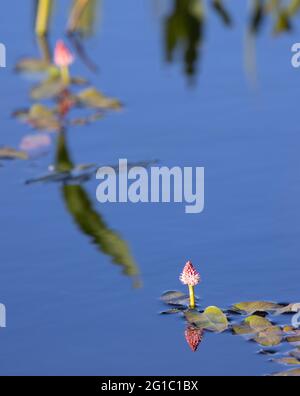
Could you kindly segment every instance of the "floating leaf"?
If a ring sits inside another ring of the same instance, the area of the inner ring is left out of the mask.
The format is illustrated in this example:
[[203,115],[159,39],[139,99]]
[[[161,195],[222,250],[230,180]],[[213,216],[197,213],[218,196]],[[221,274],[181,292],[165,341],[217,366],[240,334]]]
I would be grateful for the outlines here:
[[180,307],[174,308],[160,312],[161,315],[168,315],[180,313],[185,309],[187,308],[185,307],[181,306],[183,307]]
[[253,339],[259,344],[266,347],[279,345],[282,340],[282,332],[279,326],[274,326],[271,322],[266,319],[259,316],[254,315],[245,319],[245,324],[249,326],[253,330],[256,335]]
[[273,376],[286,377],[300,377],[300,369],[295,369],[291,370],[279,373],[273,374]]
[[167,291],[161,296],[161,300],[166,304],[171,305],[181,306],[180,305],[184,306],[188,306],[190,301],[189,300],[189,296],[179,291]]
[[271,322],[266,319],[262,317],[257,315],[253,315],[245,319],[244,323],[250,327],[250,328],[256,332],[262,331],[273,326]]
[[279,326],[274,326],[271,322],[264,318],[257,315],[253,315],[245,319],[242,325],[238,326],[233,326],[233,330],[235,334],[242,335],[253,335],[253,339],[259,344],[266,347],[279,345],[282,340],[282,331]]
[[2,160],[8,159],[6,160],[19,159],[24,160],[28,159],[28,154],[24,151],[18,150],[8,147],[0,147],[0,159],[4,159]]
[[291,357],[284,357],[286,358],[274,359],[273,361],[279,364],[290,365],[300,365],[300,361],[295,358]]
[[35,104],[28,110],[15,112],[14,115],[24,122],[28,123],[34,128],[39,130],[43,130],[51,132],[52,131],[56,131],[60,130],[61,126],[59,121],[54,111],[40,104]]
[[33,87],[31,91],[31,98],[35,100],[48,99],[54,98],[55,97],[59,95],[65,88],[65,86],[60,78],[54,77],[50,77],[50,78]]
[[200,328],[211,331],[216,332],[221,332],[225,331],[228,327],[228,321],[226,316],[218,307],[212,306],[205,309],[205,310],[202,314],[195,310],[190,310],[185,312],[185,316],[187,321],[198,328]]
[[293,350],[289,353],[290,355],[291,356],[299,360],[300,360],[300,350],[299,348],[294,350]]
[[[56,97],[60,95],[66,88],[59,74],[56,73],[40,83],[34,86],[31,91],[31,98],[35,100],[47,99],[51,99]],[[75,77],[71,79],[71,85],[84,85],[88,82],[86,80],[79,77]]]
[[59,171],[57,172],[55,171],[52,172],[46,175],[36,178],[26,180],[25,183],[26,185],[30,185],[36,183],[41,183],[60,182],[68,182],[70,179],[70,172],[65,171],[67,172]]
[[270,302],[258,301],[255,302],[243,302],[236,304],[233,306],[233,310],[235,310],[239,312],[246,313],[251,315],[256,312],[275,312],[283,307],[281,305]]
[[233,327],[233,331],[238,335],[252,335],[264,330],[269,327],[272,326],[271,322],[264,318],[256,315],[254,315],[245,319],[245,321],[240,325],[234,325]]
[[102,109],[119,109],[122,107],[120,102],[118,99],[110,98],[109,98],[105,96],[100,92],[94,88],[92,87],[93,88],[88,88],[80,92],[76,97],[80,105],[93,108]]
[[88,84],[88,80],[86,80],[86,79],[82,77],[75,76],[71,78],[71,83],[72,85],[81,86]]
[[290,326],[284,326],[283,328],[283,332],[286,333],[290,333],[294,332],[295,328],[294,330],[294,327]]
[[233,328],[233,332],[237,335],[246,335],[253,334],[255,333],[254,329],[253,329],[248,325],[244,323],[243,323],[239,325],[233,325],[232,330]]
[[257,343],[263,346],[274,346],[278,345],[282,342],[283,336],[282,338],[282,333],[280,327],[276,326],[272,326],[272,327],[266,329],[261,332],[259,332],[257,336],[254,339]]
[[266,356],[273,355],[274,355],[278,353],[278,351],[274,349],[261,349],[258,353],[258,354],[263,355],[268,355]]
[[185,319],[191,324],[197,327],[201,327],[202,321],[203,323],[202,315],[199,311],[190,309],[185,312]]
[[96,113],[89,115],[85,117],[77,118],[70,121],[70,123],[71,125],[80,126],[88,125],[99,120],[103,118],[103,113],[97,111]]
[[296,344],[300,343],[300,334],[295,334],[297,335],[293,335],[286,338],[287,342],[288,342],[292,344]]
[[298,313],[296,312],[300,311],[300,303],[293,303],[286,306],[284,306],[274,311],[276,312],[273,312],[277,315],[279,315],[287,313]]
[[41,59],[28,58],[24,58],[18,62],[15,68],[17,72],[36,73],[46,72],[49,71],[50,66],[48,61]]

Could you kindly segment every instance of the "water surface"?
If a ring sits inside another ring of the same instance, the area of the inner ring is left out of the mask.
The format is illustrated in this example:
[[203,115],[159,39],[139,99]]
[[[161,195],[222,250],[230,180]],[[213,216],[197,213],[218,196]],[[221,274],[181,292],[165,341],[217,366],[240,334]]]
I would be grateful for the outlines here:
[[[208,15],[203,47],[192,85],[179,58],[170,64],[165,63],[163,22],[169,11],[168,6],[158,7],[159,2],[110,0],[102,2],[101,19],[96,34],[86,42],[86,49],[100,69],[96,76],[78,60],[72,70],[91,79],[105,93],[120,98],[125,105],[123,112],[110,114],[99,123],[67,131],[68,151],[75,163],[115,164],[120,157],[133,161],[158,159],[166,166],[204,166],[206,170],[206,208],[201,215],[185,215],[183,205],[173,204],[126,205],[122,204],[99,205],[94,194],[98,183],[94,180],[82,186],[91,203],[109,230],[114,230],[128,245],[140,273],[143,287],[136,289],[130,276],[122,275],[122,267],[114,264],[77,225],[68,208],[61,185],[55,183],[26,186],[24,180],[42,175],[54,160],[54,149],[47,156],[31,162],[5,162],[1,169],[1,225],[0,300],[7,307],[7,328],[0,331],[0,373],[28,375],[262,375],[281,369],[256,353],[258,347],[230,334],[215,335],[207,333],[197,353],[192,354],[184,339],[184,322],[177,316],[158,316],[163,307],[158,298],[166,289],[183,289],[177,278],[186,260],[191,258],[202,274],[203,282],[198,291],[203,306],[216,305],[225,308],[238,301],[263,299],[292,302],[299,301],[300,175],[298,105],[299,72],[290,66],[290,47],[299,37],[296,20],[293,32],[273,38],[269,22],[264,25],[256,41],[258,82],[255,87],[249,80],[244,68],[245,29],[249,13],[243,1],[231,8],[234,24],[230,30],[211,11]],[[31,8],[11,0],[0,17],[0,40],[6,44],[8,52],[8,67],[0,71],[2,98],[0,102],[1,126],[1,144],[16,146],[30,130],[9,116],[15,109],[28,106],[28,90],[32,82],[13,74],[14,63],[22,56],[38,54],[31,28]],[[50,37],[51,45],[63,34],[66,11],[61,8],[57,13]],[[14,25],[8,16],[14,14]]]

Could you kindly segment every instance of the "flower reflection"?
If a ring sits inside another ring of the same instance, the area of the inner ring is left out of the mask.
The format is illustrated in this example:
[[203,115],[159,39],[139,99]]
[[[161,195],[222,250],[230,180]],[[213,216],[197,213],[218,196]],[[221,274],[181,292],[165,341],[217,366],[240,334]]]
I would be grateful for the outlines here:
[[[42,26],[38,39],[40,54],[37,58],[23,58],[17,63],[16,70],[20,73],[29,73],[38,79],[38,83],[30,89],[30,99],[34,101],[28,108],[18,109],[12,114],[24,124],[35,130],[40,134],[24,136],[20,144],[22,151],[7,148],[0,150],[0,158],[18,158],[27,159],[32,158],[32,153],[46,148],[52,141],[56,141],[55,154],[55,164],[48,167],[48,172],[45,176],[31,178],[24,183],[30,185],[37,183],[58,183],[66,210],[71,216],[79,231],[84,235],[88,236],[91,241],[101,253],[109,257],[112,263],[121,266],[123,274],[131,278],[134,288],[142,287],[140,272],[137,264],[126,241],[114,230],[107,224],[102,215],[94,206],[93,200],[82,184],[93,178],[98,164],[77,164],[72,159],[67,140],[68,133],[75,125],[82,127],[99,120],[110,110],[119,110],[121,105],[118,99],[107,97],[94,87],[89,85],[84,78],[69,76],[69,66],[77,59],[78,51],[73,54],[62,40],[58,40],[53,54],[49,42],[50,36],[44,35],[45,29],[48,25],[48,1],[39,1],[39,9],[38,20]],[[85,19],[80,12],[74,19],[74,28],[81,30],[89,27],[93,13],[85,14]],[[91,6],[97,3],[89,0],[85,2],[85,12],[92,10]],[[49,132],[55,134],[56,139],[50,139]],[[84,5],[83,1],[76,1],[77,6]],[[77,88],[84,85],[84,90]]]
[[48,134],[39,134],[37,135],[28,135],[23,138],[20,144],[20,150],[27,152],[30,156],[41,153],[45,152],[45,151],[51,144],[51,140]]
[[204,334],[204,330],[202,329],[200,329],[190,325],[189,324],[186,328],[185,333],[185,338],[190,348],[193,352],[196,352],[203,339]]

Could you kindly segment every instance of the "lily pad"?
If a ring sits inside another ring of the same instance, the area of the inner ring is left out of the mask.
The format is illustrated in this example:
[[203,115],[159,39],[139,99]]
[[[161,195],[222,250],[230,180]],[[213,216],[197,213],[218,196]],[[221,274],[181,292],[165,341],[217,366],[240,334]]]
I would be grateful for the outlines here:
[[174,308],[160,312],[161,315],[168,315],[175,314],[183,312],[184,309],[186,309],[186,307],[178,307]]
[[4,159],[10,160],[17,159],[26,160],[28,159],[28,155],[25,151],[21,150],[17,150],[9,147],[0,147],[0,159],[6,160]]
[[293,350],[288,354],[291,356],[299,360],[300,362],[300,348]]
[[272,323],[268,320],[260,316],[256,315],[253,315],[245,319],[244,323],[250,327],[255,332],[263,331],[264,330],[273,326]]
[[[38,84],[33,87],[31,91],[31,98],[35,100],[47,99],[51,99],[56,97],[62,93],[66,88],[66,87],[61,78],[59,73],[51,76],[45,80]],[[87,81],[79,77],[75,77],[71,79],[71,85],[86,85]]]
[[56,78],[50,77],[50,78],[34,86],[31,91],[31,98],[35,100],[48,99],[54,98],[55,97],[59,95],[65,88],[65,86],[60,78]]
[[262,349],[258,351],[259,356],[260,355],[263,355],[268,356],[277,354],[279,352],[275,349]]
[[299,368],[297,369],[289,370],[287,371],[274,374],[273,375],[273,376],[284,377],[300,377],[300,370]]
[[47,60],[39,59],[29,58],[25,58],[20,60],[17,64],[15,68],[17,72],[33,73],[37,73],[46,72],[49,70],[50,66],[49,62],[45,61]]
[[76,126],[83,126],[88,125],[99,120],[103,118],[103,112],[96,111],[96,113],[89,115],[85,117],[77,118],[70,121],[70,124]]
[[104,109],[113,109],[117,110],[121,108],[122,106],[119,100],[114,98],[111,98],[107,97],[95,88],[91,87],[84,90],[79,93],[76,97],[80,105],[87,107],[106,110]]
[[292,344],[298,344],[296,345],[300,344],[300,334],[295,334],[297,335],[293,335],[286,338],[287,342],[291,343]]
[[233,330],[235,334],[242,335],[251,335],[253,340],[262,346],[268,347],[273,346],[279,345],[282,341],[283,337],[281,328],[278,326],[274,326],[271,322],[264,318],[257,315],[253,315],[245,319],[242,325],[237,326],[233,326]]
[[277,311],[278,310],[283,308],[282,305],[276,304],[276,303],[260,301],[255,301],[257,302],[243,302],[236,304],[233,306],[233,310],[244,313],[252,315],[256,312],[269,312],[273,313]]
[[254,339],[256,342],[262,346],[266,346],[267,347],[280,345],[283,339],[282,334],[280,327],[276,326],[271,326],[273,327],[268,328],[263,331],[258,333],[256,337]]
[[54,111],[43,105],[39,104],[35,104],[28,110],[18,111],[13,114],[22,121],[28,123],[34,128],[38,130],[49,131],[47,132],[55,131],[59,131],[61,127],[60,123]]
[[275,313],[277,315],[279,315],[287,313],[298,313],[296,312],[300,311],[300,303],[293,303],[283,307],[282,307],[276,310]]
[[283,332],[286,333],[293,333],[295,331],[294,327],[288,325],[283,327]]
[[255,334],[260,331],[272,326],[271,322],[270,322],[266,319],[257,315],[253,315],[245,319],[243,323],[239,325],[234,325],[232,330],[236,333],[234,334],[243,335],[248,335]]
[[187,306],[189,305],[189,296],[179,291],[166,291],[161,297],[161,299],[165,304],[179,306],[181,305],[186,307]]
[[198,328],[208,330],[214,332],[221,332],[225,331],[228,327],[228,321],[226,315],[218,307],[212,306],[205,309],[206,310],[202,313],[195,310],[189,310],[185,312],[185,317],[187,321]]
[[300,365],[300,361],[298,359],[291,357],[284,357],[286,358],[274,359],[273,361],[279,364],[287,365],[291,365],[295,366],[296,365]]

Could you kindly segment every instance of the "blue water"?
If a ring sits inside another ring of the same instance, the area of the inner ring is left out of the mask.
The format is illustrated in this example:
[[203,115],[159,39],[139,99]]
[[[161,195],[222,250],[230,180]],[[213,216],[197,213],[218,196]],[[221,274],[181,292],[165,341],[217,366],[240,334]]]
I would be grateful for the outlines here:
[[[169,289],[184,289],[177,278],[186,260],[191,259],[200,271],[203,281],[198,290],[202,306],[217,305],[224,308],[243,300],[299,301],[300,175],[300,136],[297,118],[299,103],[299,71],[290,66],[290,46],[300,38],[296,22],[294,32],[275,38],[271,35],[271,25],[265,25],[256,42],[258,82],[253,86],[245,72],[244,61],[245,27],[248,11],[243,1],[231,8],[235,22],[234,28],[226,29],[213,13],[208,11],[205,39],[195,85],[190,87],[180,61],[166,65],[163,50],[163,20],[169,8],[165,5],[159,10],[155,1],[102,1],[101,22],[95,35],[85,43],[88,53],[99,66],[99,74],[93,74],[78,60],[72,70],[77,74],[90,78],[97,87],[109,95],[119,97],[126,106],[120,113],[111,113],[99,123],[68,131],[68,148],[75,163],[113,164],[121,157],[133,161],[158,159],[166,166],[205,166],[206,207],[203,214],[187,216],[181,204],[114,204],[100,205],[95,199],[96,179],[84,185],[92,203],[110,229],[115,230],[128,244],[140,271],[143,287],[135,290],[130,279],[79,230],[67,210],[59,184],[23,185],[26,179],[44,174],[54,158],[54,152],[33,162],[7,162],[0,168],[1,186],[1,221],[0,300],[7,308],[7,328],[0,330],[0,374],[31,375],[259,375],[279,370],[280,366],[270,363],[267,357],[257,355],[257,345],[226,333],[221,335],[207,334],[195,355],[190,351],[184,339],[184,322],[177,316],[161,316],[157,313],[164,308],[158,299],[161,293]],[[8,67],[0,70],[1,92],[0,106],[1,126],[0,143],[16,147],[30,129],[10,117],[11,113],[18,108],[29,106],[28,91],[32,81],[13,74],[14,65],[22,56],[38,54],[31,28],[32,9],[16,0],[10,0],[0,16],[0,41],[7,45]],[[67,12],[62,6],[56,10],[50,38],[52,44],[63,34]]]

